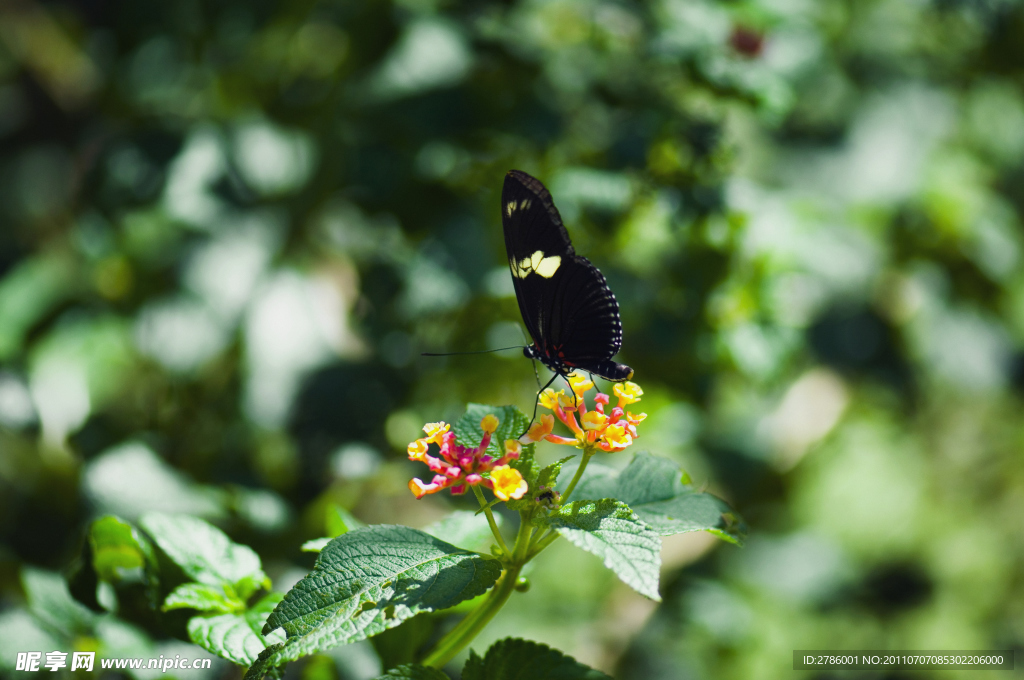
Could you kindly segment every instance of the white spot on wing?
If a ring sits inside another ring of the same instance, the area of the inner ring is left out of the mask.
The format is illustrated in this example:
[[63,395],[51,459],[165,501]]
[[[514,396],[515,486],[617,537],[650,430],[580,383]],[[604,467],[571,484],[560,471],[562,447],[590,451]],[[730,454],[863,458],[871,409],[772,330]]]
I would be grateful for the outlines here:
[[520,278],[526,278],[530,273],[535,272],[545,278],[550,278],[555,274],[559,267],[561,262],[561,256],[555,256],[545,257],[543,251],[537,250],[530,257],[522,259],[517,262],[510,260],[510,266],[512,270],[513,276]]
[[511,217],[513,213],[516,209],[516,205],[515,201],[511,201],[507,204],[507,208],[506,206],[508,216]]
[[559,256],[544,257],[535,269],[536,273],[545,278],[551,278],[557,271],[560,265],[561,257]]

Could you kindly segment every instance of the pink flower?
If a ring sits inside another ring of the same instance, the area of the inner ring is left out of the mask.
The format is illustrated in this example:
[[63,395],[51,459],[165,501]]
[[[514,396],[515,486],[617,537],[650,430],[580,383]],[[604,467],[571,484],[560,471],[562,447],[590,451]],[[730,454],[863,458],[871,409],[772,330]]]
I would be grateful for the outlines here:
[[[470,486],[482,485],[494,491],[497,496],[503,500],[522,497],[526,490],[526,483],[518,472],[508,466],[508,462],[520,458],[523,444],[516,440],[506,440],[504,455],[496,459],[485,453],[499,422],[494,415],[488,414],[481,421],[480,425],[484,433],[480,444],[475,447],[468,447],[457,443],[456,436],[445,423],[429,423],[423,428],[427,436],[416,440],[408,445],[407,449],[410,460],[425,463],[434,475],[429,484],[417,478],[410,479],[409,489],[418,499],[447,488],[454,494],[464,494]],[[429,453],[430,444],[439,444],[439,456],[434,456]],[[494,483],[492,473],[498,473],[498,485]],[[518,474],[518,480],[513,479]]]

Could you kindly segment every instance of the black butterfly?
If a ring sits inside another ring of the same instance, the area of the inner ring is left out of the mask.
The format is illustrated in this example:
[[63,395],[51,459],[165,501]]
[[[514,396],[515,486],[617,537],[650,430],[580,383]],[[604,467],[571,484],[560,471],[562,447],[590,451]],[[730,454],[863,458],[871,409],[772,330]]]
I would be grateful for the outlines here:
[[622,345],[622,328],[618,304],[603,275],[589,260],[576,254],[550,194],[540,181],[521,171],[512,170],[505,177],[501,200],[502,218],[507,254],[522,317],[534,342],[523,350],[526,357],[540,360],[557,375],[565,376],[575,370],[585,371],[615,382],[632,379],[633,369],[612,359]]

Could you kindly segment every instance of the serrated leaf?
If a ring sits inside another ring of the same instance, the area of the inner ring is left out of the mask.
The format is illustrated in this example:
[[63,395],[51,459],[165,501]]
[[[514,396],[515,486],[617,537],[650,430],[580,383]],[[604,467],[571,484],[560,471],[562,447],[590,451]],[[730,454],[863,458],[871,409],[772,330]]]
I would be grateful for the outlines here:
[[451,680],[449,676],[440,670],[430,667],[417,664],[405,664],[389,670],[384,674],[373,680]]
[[615,499],[604,499],[597,501],[572,501],[554,514],[542,519],[539,525],[553,528],[575,545],[602,558],[604,565],[616,573],[622,581],[642,594],[656,601],[661,601],[658,592],[661,542],[660,537],[635,516],[627,505]]
[[268,619],[264,632],[283,626],[288,635],[286,646],[271,660],[277,663],[370,637],[420,613],[444,609],[481,594],[494,585],[501,571],[499,562],[456,547],[418,530],[396,525],[376,525],[352,531],[331,541],[321,552],[312,571],[289,592]]
[[188,608],[203,612],[211,612],[224,613],[236,611],[244,607],[244,603],[228,595],[223,586],[214,586],[197,583],[186,583],[178,586],[166,597],[162,606],[163,611]]
[[537,482],[539,486],[553,488],[565,463],[575,458],[575,454],[563,458],[549,465],[542,469],[538,476]]
[[563,458],[543,468],[532,481],[527,495],[523,499],[508,502],[509,509],[516,510],[528,509],[536,504],[538,495],[548,489],[554,489],[557,479],[564,464],[577,456],[573,455]]
[[491,439],[486,452],[494,458],[499,458],[504,455],[504,442],[508,439],[518,439],[524,432],[529,421],[519,409],[513,406],[503,406],[499,407],[487,405],[470,403],[467,407],[466,413],[453,425],[452,429],[456,434],[457,443],[466,446],[480,446],[484,433],[480,426],[480,422],[486,415],[491,414],[498,418],[499,424]]
[[280,675],[280,669],[288,661],[277,661],[277,656],[284,647],[284,643],[277,643],[268,646],[260,652],[255,660],[244,675],[243,680],[260,680],[266,675],[270,675],[276,677]]
[[574,492],[573,497],[582,499],[615,498],[625,503],[659,535],[665,536],[694,531],[708,531],[736,544],[741,544],[746,532],[745,524],[724,501],[710,494],[699,491],[683,482],[684,474],[672,461],[644,452],[637,454],[621,473],[592,462]]
[[610,676],[589,667],[562,653],[543,644],[521,639],[508,638],[497,642],[481,657],[472,652],[463,669],[462,680],[611,680]]
[[[487,553],[494,540],[489,524],[485,516],[468,511],[456,511],[446,517],[423,528],[423,531],[443,541],[462,548],[476,552]],[[494,518],[500,529],[503,520],[502,516],[495,513]]]
[[221,530],[202,520],[189,516],[151,513],[141,517],[140,524],[150,535],[164,553],[190,577],[196,581],[212,585],[250,583],[255,582],[269,588],[269,580],[262,570],[258,555],[250,547],[233,543]]
[[188,631],[191,641],[212,653],[241,665],[250,665],[256,662],[260,654],[267,646],[285,641],[284,631],[276,631],[264,636],[261,632],[268,616],[284,596],[280,593],[269,593],[250,609],[244,612],[211,616],[195,616],[188,621]]

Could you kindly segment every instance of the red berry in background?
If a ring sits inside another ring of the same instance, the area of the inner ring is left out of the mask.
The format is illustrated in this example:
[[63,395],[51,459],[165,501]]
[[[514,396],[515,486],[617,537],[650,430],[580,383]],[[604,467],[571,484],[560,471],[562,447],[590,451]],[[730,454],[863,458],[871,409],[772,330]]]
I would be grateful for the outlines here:
[[755,58],[761,55],[764,44],[764,37],[763,33],[747,27],[741,26],[734,26],[729,39],[730,44],[735,51],[749,58]]

